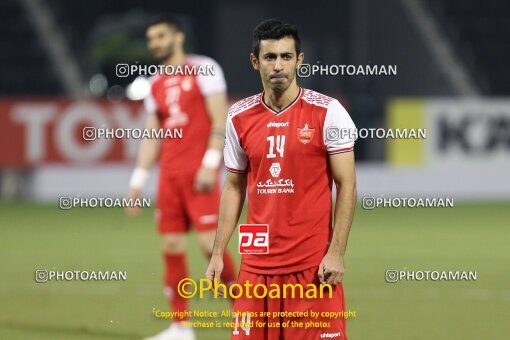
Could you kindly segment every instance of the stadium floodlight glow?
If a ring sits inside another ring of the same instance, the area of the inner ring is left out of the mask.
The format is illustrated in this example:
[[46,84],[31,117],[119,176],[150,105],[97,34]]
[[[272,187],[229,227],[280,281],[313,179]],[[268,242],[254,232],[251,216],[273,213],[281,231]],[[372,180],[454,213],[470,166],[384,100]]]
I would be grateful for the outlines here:
[[89,89],[93,96],[99,96],[97,97],[104,95],[106,91],[108,86],[108,82],[106,77],[102,74],[98,73],[94,75],[90,78],[89,85]]
[[127,98],[131,100],[141,100],[148,96],[149,95],[151,86],[150,83],[145,77],[139,76],[130,84],[127,86],[126,93]]
[[106,94],[106,98],[111,102],[119,102],[123,100],[125,93],[125,91],[123,87],[119,85],[114,85],[108,89]]

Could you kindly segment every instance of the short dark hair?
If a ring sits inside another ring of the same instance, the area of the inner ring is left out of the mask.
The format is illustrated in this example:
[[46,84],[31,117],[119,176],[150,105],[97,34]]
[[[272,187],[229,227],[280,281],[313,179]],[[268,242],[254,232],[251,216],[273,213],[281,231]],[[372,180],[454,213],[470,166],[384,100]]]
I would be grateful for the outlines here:
[[253,32],[253,41],[252,45],[254,54],[257,58],[260,50],[260,44],[261,40],[275,39],[277,40],[288,36],[294,38],[295,44],[296,54],[299,54],[301,51],[300,40],[297,27],[291,24],[286,23],[280,20],[274,19],[269,19],[264,21],[257,25]]
[[155,25],[161,24],[165,24],[173,28],[177,31],[179,32],[183,32],[183,26],[181,20],[175,16],[170,14],[160,14],[154,18],[150,21],[147,27],[148,28]]

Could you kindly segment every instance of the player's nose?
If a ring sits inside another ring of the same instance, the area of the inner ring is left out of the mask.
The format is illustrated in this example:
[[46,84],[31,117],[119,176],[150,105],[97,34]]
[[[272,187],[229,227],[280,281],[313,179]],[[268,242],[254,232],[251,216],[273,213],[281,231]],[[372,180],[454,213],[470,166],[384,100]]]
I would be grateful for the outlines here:
[[279,71],[283,70],[283,65],[282,58],[277,56],[276,61],[274,65],[274,69],[275,71]]

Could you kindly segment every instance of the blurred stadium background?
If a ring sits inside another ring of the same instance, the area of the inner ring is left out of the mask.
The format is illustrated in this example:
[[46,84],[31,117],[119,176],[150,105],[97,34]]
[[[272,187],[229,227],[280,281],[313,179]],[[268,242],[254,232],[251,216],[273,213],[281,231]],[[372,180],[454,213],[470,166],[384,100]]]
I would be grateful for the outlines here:
[[[350,237],[345,284],[348,308],[358,313],[348,324],[349,339],[508,339],[510,300],[508,264],[510,260],[510,95],[510,2],[502,0],[427,1],[423,0],[260,1],[247,3],[230,0],[206,1],[122,1],[4,0],[0,2],[0,226],[0,339],[135,339],[158,332],[166,326],[166,321],[154,317],[152,308],[168,310],[161,288],[160,250],[151,208],[136,219],[127,217],[120,209],[75,209],[65,212],[58,208],[58,197],[124,197],[136,152],[136,140],[82,141],[82,126],[138,127],[144,119],[139,91],[132,77],[120,78],[115,75],[116,63],[153,63],[145,47],[144,28],[148,19],[161,12],[175,12],[185,23],[188,51],[214,57],[224,69],[231,100],[260,92],[260,79],[248,62],[253,27],[264,18],[277,17],[299,26],[306,62],[311,64],[398,65],[398,76],[315,76],[299,79],[302,86],[334,96],[346,106],[358,128],[427,128],[426,140],[401,140],[361,139],[356,146],[359,197],[454,197],[454,209],[376,209],[371,211],[358,208]],[[389,269],[477,270],[477,282],[417,282],[385,283],[384,272]],[[126,282],[34,282],[34,271],[38,269],[81,270],[127,270]],[[191,234],[189,262],[195,279],[203,274],[206,263],[195,250],[196,241]],[[218,310],[229,307],[226,301],[192,300],[192,308]],[[229,330],[197,330],[199,339],[228,339]],[[145,193],[154,198],[157,168]]]

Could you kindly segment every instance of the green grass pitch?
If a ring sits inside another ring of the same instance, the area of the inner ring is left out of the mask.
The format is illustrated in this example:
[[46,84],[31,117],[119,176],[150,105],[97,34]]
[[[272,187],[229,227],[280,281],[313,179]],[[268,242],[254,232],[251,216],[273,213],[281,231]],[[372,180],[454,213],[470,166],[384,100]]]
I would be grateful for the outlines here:
[[[344,283],[348,309],[356,311],[357,317],[348,320],[348,334],[350,340],[404,339],[440,339],[451,340],[484,339],[510,339],[510,210],[508,204],[498,203],[461,204],[452,209],[380,209],[366,211],[358,207],[349,242]],[[2,202],[0,209],[0,339],[137,339],[157,333],[167,326],[167,321],[154,317],[153,309],[169,310],[162,290],[162,266],[159,240],[155,230],[152,210],[144,211],[141,217],[129,218],[119,209],[75,209],[68,211],[59,210],[56,203],[50,205],[10,202]],[[127,270],[127,282],[61,282],[35,283],[34,270],[54,268],[61,270]],[[477,270],[477,282],[415,282],[385,283],[384,272],[391,268],[415,270]],[[199,279],[205,270],[206,261],[198,249],[194,235],[190,235],[188,259],[193,277]],[[191,307],[196,309],[221,310],[229,307],[229,303],[208,298],[191,300]],[[197,330],[197,339],[229,339],[229,329]],[[232,252],[236,251],[236,239],[230,243]]]

